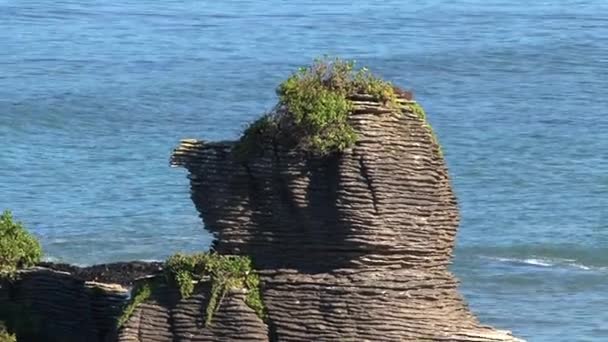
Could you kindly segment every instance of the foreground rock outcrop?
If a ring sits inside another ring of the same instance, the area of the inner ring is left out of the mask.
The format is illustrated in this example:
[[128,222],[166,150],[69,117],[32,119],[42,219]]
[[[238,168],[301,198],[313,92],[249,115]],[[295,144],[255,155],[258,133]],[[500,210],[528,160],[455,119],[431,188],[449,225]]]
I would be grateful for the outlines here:
[[108,341],[115,337],[117,332],[116,320],[122,315],[124,304],[128,301],[129,291],[132,281],[139,277],[156,272],[160,267],[155,264],[134,262],[108,265],[99,265],[87,268],[80,268],[71,266],[46,264],[42,267],[36,267],[18,272],[12,279],[0,281],[0,321],[4,320],[9,329],[17,334],[18,341],[56,341],[60,342],[81,341]]
[[[10,331],[16,333],[18,342],[47,342],[166,341],[268,341],[268,326],[245,304],[243,292],[236,290],[227,291],[210,324],[205,325],[205,314],[210,292],[209,284],[205,282],[198,284],[195,293],[186,299],[182,299],[177,288],[169,286],[160,286],[142,303],[136,306],[132,312],[127,312],[133,294],[132,289],[140,283],[147,283],[163,278],[162,264],[134,262],[94,266],[85,268],[50,264],[21,271],[10,281],[0,283],[0,322],[4,320]],[[123,319],[127,320],[122,326],[118,323]]]
[[152,298],[139,305],[126,324],[122,327],[117,340],[123,342],[156,341],[160,342],[187,341],[268,341],[268,327],[245,302],[243,292],[233,291],[226,293],[210,325],[205,325],[205,313],[209,300],[209,288],[208,284],[203,284],[198,292],[187,299],[180,299],[179,293],[174,289],[166,288],[155,293]]

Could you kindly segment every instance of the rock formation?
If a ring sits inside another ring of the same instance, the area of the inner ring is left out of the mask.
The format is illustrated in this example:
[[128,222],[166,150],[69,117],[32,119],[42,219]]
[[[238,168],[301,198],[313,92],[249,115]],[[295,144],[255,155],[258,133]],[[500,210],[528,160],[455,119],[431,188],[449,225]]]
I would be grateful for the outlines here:
[[266,325],[244,301],[244,293],[234,290],[226,293],[210,325],[205,325],[205,309],[208,303],[209,284],[201,283],[193,296],[182,300],[177,289],[169,286],[161,286],[155,290],[150,298],[136,307],[122,327],[118,323],[125,311],[134,284],[149,282],[162,277],[160,264],[154,263],[130,262],[81,268],[71,266],[50,264],[21,271],[12,281],[5,281],[0,284],[0,321],[5,320],[8,328],[16,333],[18,342],[62,342],[167,341],[268,341],[268,330]]
[[[250,256],[257,271],[219,266],[246,277],[216,280],[209,268],[203,272],[184,257],[174,273],[168,273],[173,264],[124,263],[83,268],[49,264],[21,271],[12,280],[0,282],[0,316],[10,332],[16,332],[19,341],[119,341],[124,342],[241,341],[520,341],[509,333],[479,324],[457,291],[457,279],[448,271],[460,216],[440,148],[422,110],[409,94],[361,73],[350,76],[351,64],[335,64],[338,76],[326,79],[327,69],[322,65],[310,74],[297,74],[281,85],[281,101],[272,114],[255,123],[239,142],[208,142],[184,139],[172,154],[171,164],[188,169],[193,201],[209,231],[214,234],[212,263],[229,255]],[[265,309],[251,305],[251,295],[259,292]],[[319,99],[298,92],[301,85]],[[322,116],[305,118],[309,108]],[[301,146],[315,147],[323,153],[317,153]],[[298,108],[285,108],[290,103]]]
[[217,237],[213,246],[218,253],[250,255],[262,277],[262,292],[271,332],[268,340],[283,341],[516,341],[509,333],[482,326],[470,312],[457,290],[457,280],[448,271],[459,219],[457,205],[440,149],[426,121],[415,109],[415,102],[404,96],[399,96],[397,108],[389,108],[364,93],[350,97],[354,107],[348,119],[358,136],[357,144],[339,153],[317,156],[268,141],[259,153],[245,161],[234,156],[234,142],[211,142],[183,140],[173,154],[172,165],[185,167],[190,173],[192,198],[207,228]]
[[17,333],[18,342],[55,341],[59,342],[100,341],[110,341],[117,331],[116,320],[122,313],[124,305],[128,299],[130,282],[137,277],[148,274],[158,269],[158,265],[134,262],[109,265],[99,265],[82,269],[72,266],[47,264],[43,267],[35,267],[21,271],[12,279],[0,282],[0,320],[6,320],[7,327]]

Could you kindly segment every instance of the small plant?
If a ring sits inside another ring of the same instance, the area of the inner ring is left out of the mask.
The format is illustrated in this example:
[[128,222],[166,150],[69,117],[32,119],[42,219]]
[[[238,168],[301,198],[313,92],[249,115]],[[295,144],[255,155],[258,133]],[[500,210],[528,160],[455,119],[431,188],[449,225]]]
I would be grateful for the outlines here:
[[13,334],[9,334],[1,324],[0,325],[0,342],[16,342],[17,340],[15,335]]
[[0,217],[0,277],[10,277],[19,269],[33,266],[40,261],[42,254],[42,250],[40,244],[33,235],[28,232],[24,227],[21,222],[14,221],[10,211],[4,211]]
[[255,155],[257,151],[257,147],[264,143],[267,140],[272,140],[276,135],[278,131],[278,126],[277,121],[272,114],[265,114],[246,128],[240,141],[234,148],[234,152],[236,156],[242,159],[246,159],[246,157]]
[[159,286],[177,286],[182,298],[187,298],[192,295],[198,282],[210,282],[211,286],[210,296],[206,310],[205,325],[210,324],[214,314],[220,306],[222,300],[227,292],[232,289],[245,289],[247,293],[245,299],[246,304],[254,310],[260,318],[265,319],[265,309],[261,298],[259,277],[252,268],[251,260],[247,257],[230,255],[222,255],[214,253],[201,253],[192,255],[177,254],[171,257],[165,262],[163,278],[151,280],[136,287],[133,291],[130,303],[126,306],[118,322],[119,328],[127,322],[137,307],[151,297]]
[[436,135],[433,129],[429,123],[428,122],[425,111],[424,110],[418,103],[413,103],[409,105],[410,110],[424,122],[425,126],[429,131],[431,135],[431,137],[434,143],[438,146],[439,150],[439,155],[443,157],[443,152],[440,145]]
[[145,283],[133,289],[130,302],[124,309],[122,314],[119,318],[117,324],[120,329],[123,325],[127,322],[134,312],[137,307],[148,299],[152,296],[153,288],[152,290],[153,285],[149,283]]
[[168,281],[177,285],[183,298],[187,298],[193,293],[195,283],[199,281],[211,281],[211,292],[206,312],[205,325],[210,324],[213,316],[219,307],[224,296],[230,289],[247,289],[245,301],[261,318],[265,316],[259,288],[259,277],[253,270],[250,258],[241,256],[223,255],[212,253],[201,253],[192,255],[177,254],[169,258],[165,265],[165,270]]
[[237,153],[246,155],[255,150],[257,144],[266,140],[278,140],[283,144],[321,155],[342,151],[354,145],[357,138],[355,131],[347,121],[353,107],[350,97],[357,94],[367,94],[373,96],[375,100],[389,106],[396,106],[397,96],[392,84],[377,78],[365,68],[355,70],[355,62],[324,58],[318,59],[309,67],[300,68],[277,88],[279,103],[273,114],[266,115],[252,124],[245,131],[236,149]]

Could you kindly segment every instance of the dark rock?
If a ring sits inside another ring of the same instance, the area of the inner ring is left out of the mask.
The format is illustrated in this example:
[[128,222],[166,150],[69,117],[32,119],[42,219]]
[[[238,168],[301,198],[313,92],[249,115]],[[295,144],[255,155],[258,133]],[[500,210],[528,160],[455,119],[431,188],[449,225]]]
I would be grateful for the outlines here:
[[79,267],[67,264],[52,263],[46,262],[40,263],[39,266],[58,271],[68,272],[75,278],[84,281],[88,281],[104,283],[118,284],[128,286],[132,285],[134,280],[139,278],[156,274],[162,271],[163,262],[149,262],[133,261],[131,262],[121,262],[106,264],[101,264],[85,267]]

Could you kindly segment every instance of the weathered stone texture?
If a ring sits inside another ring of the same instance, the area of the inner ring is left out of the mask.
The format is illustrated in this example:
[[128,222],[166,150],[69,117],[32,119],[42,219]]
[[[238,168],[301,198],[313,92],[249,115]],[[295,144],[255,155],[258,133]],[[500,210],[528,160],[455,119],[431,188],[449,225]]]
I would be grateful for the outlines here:
[[254,311],[244,303],[244,294],[237,291],[228,292],[222,301],[209,326],[205,326],[206,309],[208,302],[209,286],[202,286],[197,293],[187,299],[181,300],[178,292],[174,289],[163,289],[155,291],[153,297],[137,308],[120,333],[118,341],[123,342],[142,342],[153,341],[157,342],[216,341],[268,341],[268,331],[267,327]]
[[278,142],[269,140],[262,144],[260,153],[239,159],[233,152],[234,142],[182,141],[172,156],[172,165],[188,168],[193,200],[207,228],[217,236],[213,248],[219,253],[251,256],[261,276],[263,300],[269,317],[264,321],[243,301],[245,294],[237,290],[227,292],[208,327],[204,324],[211,289],[208,281],[200,283],[191,297],[183,300],[177,290],[157,281],[151,296],[135,309],[124,325],[118,330],[117,322],[130,298],[130,287],[137,282],[163,276],[160,264],[134,262],[80,268],[67,265],[53,265],[21,271],[15,281],[0,283],[0,309],[17,310],[20,322],[7,321],[10,330],[25,322],[31,326],[18,334],[19,341],[119,341],[123,342],[254,341],[520,341],[508,333],[481,325],[469,310],[457,290],[457,280],[449,271],[459,218],[457,204],[440,150],[426,121],[411,110],[412,99],[404,95],[397,110],[376,103],[370,96],[359,95],[352,97],[355,107],[349,121],[358,134],[357,144],[346,151],[322,157],[286,148]]
[[268,310],[273,340],[288,341],[411,341],[436,340],[463,341],[516,341],[510,334],[482,326],[470,312],[457,290],[457,281],[448,270],[459,219],[457,205],[440,150],[427,123],[410,109],[411,100],[401,98],[399,111],[376,103],[370,96],[359,95],[352,98],[355,108],[349,120],[359,136],[356,145],[340,154],[317,157],[293,150],[286,150],[279,142],[267,141],[260,154],[247,159],[236,158],[232,150],[234,142],[211,143],[184,139],[173,154],[172,165],[188,168],[192,190],[192,198],[208,229],[217,236],[213,248],[221,253],[250,255],[262,276],[264,301]]
[[[122,282],[133,283],[136,279],[128,280],[129,274],[117,274],[117,269],[129,270],[140,276],[145,269],[156,269],[153,263],[144,268],[141,263],[115,265],[104,272],[105,264],[82,269],[60,265],[62,269],[70,269],[75,273],[71,273],[45,268],[34,268],[20,272],[14,281],[0,285],[0,320],[7,319],[8,329],[16,331],[19,342],[40,342],[55,341],[59,342],[162,341],[176,342],[195,341],[268,341],[268,327],[244,301],[245,294],[236,290],[229,291],[223,299],[209,326],[205,326],[207,300],[210,289],[208,283],[202,283],[197,286],[195,294],[187,299],[182,299],[177,289],[164,286],[155,287],[152,297],[137,307],[124,326],[118,329],[118,321],[129,301],[130,289],[121,285],[82,280],[83,275],[93,278],[117,279]],[[152,275],[138,281],[145,282],[164,275]]]
[[68,273],[44,268],[33,268],[19,273],[17,278],[11,282],[4,283],[0,292],[3,292],[1,315],[6,316],[8,327],[17,330],[18,341],[59,341],[63,342],[78,341],[104,341],[107,336],[111,336],[115,331],[116,318],[121,314],[123,305],[128,295],[128,289],[116,284],[106,284],[83,281]]

